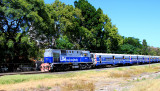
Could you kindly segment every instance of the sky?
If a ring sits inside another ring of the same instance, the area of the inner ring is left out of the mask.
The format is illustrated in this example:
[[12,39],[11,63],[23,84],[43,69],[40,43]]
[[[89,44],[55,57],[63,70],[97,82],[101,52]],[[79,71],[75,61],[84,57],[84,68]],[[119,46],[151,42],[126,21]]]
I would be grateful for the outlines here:
[[[111,20],[112,24],[116,25],[118,29],[119,34],[126,37],[134,37],[140,39],[140,41],[143,41],[145,38],[149,46],[160,47],[160,4],[160,0],[88,0],[89,3],[93,5],[96,9],[101,8],[103,11],[103,13],[108,15],[108,16]],[[61,0],[59,1],[63,2],[68,5],[74,5],[74,1],[76,0]],[[52,4],[55,0],[43,0],[48,4]]]

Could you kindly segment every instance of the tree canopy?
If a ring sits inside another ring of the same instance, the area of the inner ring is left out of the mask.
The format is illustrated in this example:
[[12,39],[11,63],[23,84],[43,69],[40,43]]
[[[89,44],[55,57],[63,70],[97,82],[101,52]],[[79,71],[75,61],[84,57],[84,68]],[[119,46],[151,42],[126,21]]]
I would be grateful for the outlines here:
[[97,9],[91,4],[86,0],[77,0],[74,2],[74,6],[65,4],[58,0],[51,4],[45,4],[43,0],[0,0],[0,58],[0,62],[23,62],[28,60],[31,58],[39,58],[43,57],[43,53],[45,48],[63,49],[77,49],[82,50],[80,49],[90,50],[91,52],[120,53],[131,54],[154,55],[160,55],[159,48],[151,47],[147,45],[147,41],[145,39],[141,42],[138,38],[130,37],[125,37],[121,36],[118,32],[118,28],[112,22],[108,15],[103,13],[103,10],[100,8]]

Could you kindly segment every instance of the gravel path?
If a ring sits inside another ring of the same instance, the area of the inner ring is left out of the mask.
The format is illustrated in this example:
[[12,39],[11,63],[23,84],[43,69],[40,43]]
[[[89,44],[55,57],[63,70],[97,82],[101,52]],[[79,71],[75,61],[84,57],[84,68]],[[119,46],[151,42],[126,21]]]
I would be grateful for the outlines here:
[[[96,87],[97,89],[94,91],[128,91],[128,90],[133,88],[134,86],[130,83],[135,82],[147,79],[152,79],[150,80],[157,78],[155,77],[160,76],[160,72],[155,72],[157,73],[144,73],[139,76],[135,76],[130,78],[131,79],[124,79],[120,78],[109,82],[105,81],[107,82],[104,82],[100,81],[102,82],[97,82]],[[100,85],[102,85],[102,87],[97,87]]]

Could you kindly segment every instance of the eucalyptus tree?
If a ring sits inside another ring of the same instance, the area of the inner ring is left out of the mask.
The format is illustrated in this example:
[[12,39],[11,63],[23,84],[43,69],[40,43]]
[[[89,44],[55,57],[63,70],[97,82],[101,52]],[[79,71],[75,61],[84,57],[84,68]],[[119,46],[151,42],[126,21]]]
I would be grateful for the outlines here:
[[144,55],[148,55],[148,47],[147,43],[145,39],[143,39],[142,44],[142,54]]
[[[27,48],[24,50],[27,50],[28,47],[24,47],[26,46],[23,44],[29,43],[27,34],[32,24],[38,29],[43,28],[45,31],[46,27],[46,22],[43,21],[48,18],[44,17],[46,14],[44,9],[45,5],[43,0],[1,0],[0,3],[0,31],[2,36],[3,34],[4,41],[2,41],[4,46],[5,46],[4,51],[6,58],[12,57],[8,60],[14,62],[19,62],[20,58],[20,56],[28,56],[24,54],[26,51],[23,51],[23,48]],[[25,38],[27,39],[23,40],[25,36]],[[2,49],[0,49],[0,50],[4,50]],[[45,15],[43,15],[44,13]],[[29,46],[28,44],[27,46]],[[27,42],[24,42],[25,41]]]
[[125,37],[123,41],[123,45],[121,45],[121,53],[134,54],[141,54],[142,45],[139,39],[138,38],[130,37]]
[[94,6],[93,6],[86,0],[77,0],[79,1],[75,1],[75,4],[74,2],[75,7],[80,9],[81,11],[81,13],[84,19],[83,21],[79,21],[80,26],[82,26],[82,29],[80,29],[84,31],[83,32],[87,35],[83,36],[82,34],[80,41],[81,40],[80,44],[82,48],[83,47],[86,48],[90,50],[98,50],[98,48],[100,48],[102,33],[103,23],[104,20],[102,19],[103,13],[103,11],[99,8],[97,11]]
[[[49,5],[48,4],[48,9],[51,16],[51,19],[53,23],[53,27],[49,27],[50,31],[51,31],[53,32],[49,33],[46,34],[50,34],[46,36],[48,37],[50,35],[52,36],[52,40],[53,38],[55,43],[54,46],[54,48],[57,48],[57,45],[60,45],[56,43],[59,43],[63,41],[58,41],[56,42],[57,38],[59,40],[64,39],[73,44],[74,44],[71,48],[71,49],[75,49],[79,46],[78,42],[79,44],[79,36],[81,33],[80,28],[81,30],[81,27],[78,22],[83,20],[82,16],[81,15],[81,10],[80,10],[77,8],[75,8],[71,5],[67,5],[63,3],[58,0],[56,0],[53,4]],[[67,37],[69,38],[66,38]]]

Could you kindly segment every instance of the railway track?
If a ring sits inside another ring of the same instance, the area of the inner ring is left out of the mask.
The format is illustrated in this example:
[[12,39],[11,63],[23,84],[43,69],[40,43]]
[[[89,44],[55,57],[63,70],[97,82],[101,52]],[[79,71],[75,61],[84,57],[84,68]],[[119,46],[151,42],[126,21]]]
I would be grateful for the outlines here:
[[[112,69],[117,68],[128,68],[132,66],[111,66],[113,67],[105,68],[96,68],[92,69],[78,70],[66,71],[52,72],[48,72],[34,71],[20,72],[16,72],[4,73],[0,73],[0,76],[13,75],[19,75],[32,74],[63,74],[75,72],[83,71],[92,70],[99,71]],[[149,67],[149,65],[160,64],[160,63],[152,63],[154,64],[150,64],[136,65],[132,65],[135,66],[144,66],[148,65]]]

